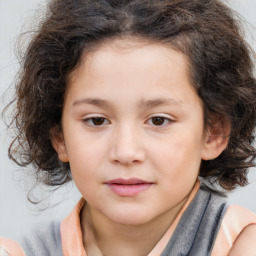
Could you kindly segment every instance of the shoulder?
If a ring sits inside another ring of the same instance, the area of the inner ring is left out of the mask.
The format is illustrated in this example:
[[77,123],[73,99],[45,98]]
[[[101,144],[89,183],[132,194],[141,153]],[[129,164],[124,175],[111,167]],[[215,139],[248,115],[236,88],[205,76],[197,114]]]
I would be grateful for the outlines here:
[[29,230],[23,239],[21,246],[13,240],[6,238],[0,238],[0,256],[43,256],[47,255],[52,256],[57,256],[55,255],[61,256],[62,254],[61,238],[60,233],[60,222],[56,221],[52,222],[38,225],[34,230]]
[[44,224],[39,225],[31,231],[27,232],[27,234],[24,238],[22,244],[22,246],[27,256],[33,256],[56,255],[62,255],[61,241],[60,230],[60,222],[58,221],[52,221],[52,222]]
[[[256,243],[251,241],[256,241],[256,214],[247,209],[240,206],[234,205],[228,206],[228,208],[222,221],[214,246],[212,253],[213,256],[228,255],[233,255],[231,256],[240,255],[246,255],[250,256],[251,255],[255,256],[255,254],[247,254],[245,253],[239,254],[237,250],[243,250],[243,253],[248,246],[248,250],[252,250],[256,251],[254,245]],[[248,238],[251,236],[250,240]]]
[[6,238],[0,238],[0,255],[3,256],[25,256],[25,254],[22,248],[14,241],[10,239]]
[[244,229],[239,235],[235,241],[228,255],[229,256],[237,256],[242,255],[251,256],[255,256],[256,248],[256,242],[255,244],[256,238],[256,224],[251,224],[244,228]]

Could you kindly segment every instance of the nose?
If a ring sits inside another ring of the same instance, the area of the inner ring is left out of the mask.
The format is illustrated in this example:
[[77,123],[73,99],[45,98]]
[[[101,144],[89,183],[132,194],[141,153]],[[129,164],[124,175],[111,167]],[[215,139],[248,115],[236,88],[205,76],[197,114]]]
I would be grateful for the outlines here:
[[113,141],[112,139],[111,144],[110,157],[112,162],[128,166],[134,164],[142,163],[145,159],[145,151],[143,147],[143,139],[141,135],[138,130],[127,125],[125,127],[125,125],[121,127],[120,127],[114,131]]

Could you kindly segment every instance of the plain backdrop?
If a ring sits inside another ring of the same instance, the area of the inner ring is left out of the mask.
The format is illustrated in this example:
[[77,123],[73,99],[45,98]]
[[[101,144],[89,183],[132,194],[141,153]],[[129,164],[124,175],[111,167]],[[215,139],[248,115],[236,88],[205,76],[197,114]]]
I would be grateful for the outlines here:
[[[5,124],[1,117],[0,124],[0,236],[9,237],[20,241],[21,235],[37,223],[39,223],[57,218],[62,218],[67,215],[79,199],[80,195],[72,183],[53,193],[48,193],[43,189],[44,205],[36,206],[32,206],[27,200],[27,192],[33,181],[24,175],[24,170],[11,162],[8,158],[7,154],[8,146],[11,136],[11,131],[7,133]],[[14,79],[19,66],[19,63],[15,53],[17,46],[15,43],[19,34],[26,31],[36,21],[31,18],[45,7],[46,0],[0,0],[0,113],[4,107],[12,98]],[[246,22],[247,36],[248,40],[255,49],[256,37],[256,0],[228,0],[229,4],[243,16]],[[228,200],[232,203],[243,205],[256,213],[256,180],[255,169],[250,169],[250,185],[244,188],[237,190],[230,195]],[[46,210],[39,210],[46,207]]]

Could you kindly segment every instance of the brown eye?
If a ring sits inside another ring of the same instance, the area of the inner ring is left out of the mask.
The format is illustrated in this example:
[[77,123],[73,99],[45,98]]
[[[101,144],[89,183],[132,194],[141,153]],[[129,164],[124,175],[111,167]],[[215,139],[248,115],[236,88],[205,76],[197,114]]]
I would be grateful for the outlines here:
[[166,120],[166,118],[162,117],[153,117],[152,120],[152,124],[158,126],[160,126],[164,124]]
[[154,116],[150,118],[149,118],[146,123],[152,126],[165,127],[172,123],[173,121],[173,120],[164,116]]
[[95,117],[97,118],[92,118],[92,121],[93,125],[98,126],[103,125],[105,121],[105,118],[99,117]]
[[109,120],[103,117],[90,117],[92,118],[87,118],[82,121],[87,125],[90,126],[94,127],[93,126],[97,127],[98,126],[102,126],[106,125],[110,123]]

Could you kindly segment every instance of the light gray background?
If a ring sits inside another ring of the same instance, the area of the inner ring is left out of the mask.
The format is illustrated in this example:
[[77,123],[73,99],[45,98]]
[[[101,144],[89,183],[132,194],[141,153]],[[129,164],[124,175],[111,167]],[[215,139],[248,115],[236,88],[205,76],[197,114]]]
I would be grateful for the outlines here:
[[[0,236],[10,237],[19,241],[22,233],[36,223],[66,216],[80,197],[75,187],[71,184],[52,194],[44,192],[44,196],[48,198],[43,206],[47,206],[47,202],[51,205],[57,202],[62,202],[55,207],[51,207],[43,211],[39,211],[28,203],[26,197],[27,190],[33,181],[24,176],[21,168],[15,165],[8,159],[7,154],[8,145],[10,141],[10,133],[7,134],[5,126],[2,119],[0,121]],[[31,24],[31,17],[45,6],[45,0],[0,0],[0,113],[12,96],[13,80],[18,68],[18,61],[15,55],[15,42],[19,34],[27,30]],[[248,40],[255,49],[255,40],[253,44],[253,36],[256,41],[256,0],[229,0],[228,2],[243,15],[247,23],[247,34]],[[242,205],[256,212],[256,179],[255,168],[250,171],[250,178],[251,184],[245,188],[239,189],[230,195],[229,202]]]

